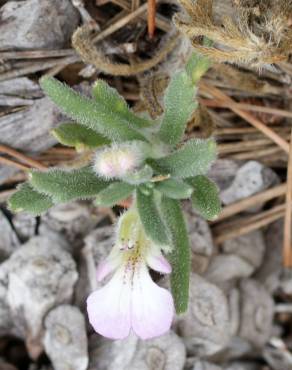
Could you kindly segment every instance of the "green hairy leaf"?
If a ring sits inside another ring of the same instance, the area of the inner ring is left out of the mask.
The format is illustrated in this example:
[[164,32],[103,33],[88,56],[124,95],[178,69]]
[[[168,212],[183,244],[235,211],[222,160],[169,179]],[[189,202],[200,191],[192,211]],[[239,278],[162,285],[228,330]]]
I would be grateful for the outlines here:
[[196,90],[193,85],[192,80],[186,72],[182,71],[174,75],[170,82],[165,94],[164,103],[165,109],[159,133],[160,139],[166,143],[173,146],[177,144],[182,139],[187,123],[197,106],[197,104],[194,99]]
[[111,184],[106,188],[99,192],[96,199],[96,203],[103,206],[107,207],[111,207],[117,204],[118,202],[123,200],[129,197],[132,193],[135,188],[134,186],[123,182],[116,182]]
[[75,147],[77,151],[84,149],[93,149],[103,145],[106,145],[110,143],[110,141],[91,129],[76,123],[64,123],[59,126],[51,131],[57,140],[62,144],[66,146]]
[[81,124],[91,129],[112,140],[118,141],[137,140],[145,140],[145,137],[140,133],[130,126],[131,125],[115,112],[113,112],[109,106],[106,106],[81,95],[61,82],[52,77],[43,77],[40,81],[40,85],[45,92],[60,109],[71,118]]
[[37,171],[33,171],[29,174],[31,175],[30,182],[34,189],[40,192],[48,195],[52,197],[54,203],[62,203],[77,199],[87,199],[95,196],[102,190],[107,187],[110,183],[96,176],[92,171],[90,167],[82,167],[84,168],[71,170],[51,169],[45,172]]
[[117,90],[109,86],[105,81],[101,80],[97,80],[93,87],[92,94],[98,103],[110,108],[112,112],[117,114],[117,115],[121,116],[130,123],[142,128],[144,127],[148,127],[152,125],[151,121],[141,118],[135,115],[129,108],[126,102],[122,96],[117,92]]
[[214,220],[219,214],[221,210],[221,205],[218,188],[216,184],[207,177],[202,175],[187,180],[187,182],[192,185],[194,190],[191,198],[193,207],[207,220]]
[[173,248],[170,254],[170,261],[172,266],[171,281],[171,288],[177,313],[180,314],[186,312],[188,307],[189,287],[190,265],[190,248],[185,220],[178,200],[171,199],[163,196],[161,203],[161,208],[164,220],[171,236],[171,241]]
[[49,208],[53,206],[53,201],[49,196],[40,193],[34,190],[28,183],[24,183],[19,186],[17,192],[13,194],[10,198],[8,202],[8,207],[11,211],[16,212],[26,211],[36,216],[37,216],[48,210]]
[[190,198],[191,194],[192,194],[193,190],[192,186],[189,185],[180,180],[170,179],[156,183],[156,190],[160,191],[162,193],[166,196],[170,198],[177,199],[186,199]]
[[148,188],[148,192],[144,192],[138,189],[137,192],[137,206],[140,218],[146,233],[148,237],[149,237],[155,242],[161,245],[169,245],[169,240],[165,226],[160,216],[154,195],[153,189]]
[[196,139],[192,139],[176,151],[169,155],[153,162],[156,164],[160,172],[164,174],[169,174],[176,178],[185,178],[194,176],[206,173],[212,163],[216,157],[216,145],[214,140],[210,139],[206,140]]
[[206,57],[196,53],[193,53],[188,62],[186,66],[186,70],[191,79],[193,84],[196,84],[207,71],[210,68],[211,64],[210,60]]

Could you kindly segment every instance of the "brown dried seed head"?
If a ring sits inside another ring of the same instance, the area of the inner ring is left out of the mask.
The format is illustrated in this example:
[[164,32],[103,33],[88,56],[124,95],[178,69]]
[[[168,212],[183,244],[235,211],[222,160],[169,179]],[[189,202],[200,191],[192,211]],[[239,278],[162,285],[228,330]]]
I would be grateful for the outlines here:
[[[215,22],[215,16],[213,13],[213,0],[198,0],[195,2],[191,0],[179,0],[188,15],[187,19],[183,13],[175,16],[174,21],[179,30],[191,39],[193,47],[199,52],[218,62],[226,62],[255,67],[260,68],[267,64],[272,64],[280,61],[287,60],[288,56],[292,49],[292,29],[291,25],[292,1],[282,0],[276,1],[264,0],[234,0],[235,10],[235,20],[228,17],[221,16],[221,22]],[[204,46],[200,40],[203,36],[213,41],[213,47]]]

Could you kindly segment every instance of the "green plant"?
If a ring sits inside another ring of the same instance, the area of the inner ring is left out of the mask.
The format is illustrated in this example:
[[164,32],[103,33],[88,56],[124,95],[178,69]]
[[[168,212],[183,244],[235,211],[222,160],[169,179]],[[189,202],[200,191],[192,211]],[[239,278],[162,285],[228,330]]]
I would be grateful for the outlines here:
[[210,220],[214,219],[220,211],[220,204],[217,187],[205,174],[216,157],[216,145],[213,139],[193,139],[183,142],[187,122],[197,108],[196,94],[198,81],[210,65],[206,58],[192,55],[184,70],[179,71],[171,78],[164,97],[164,113],[155,121],[135,115],[118,92],[99,79],[94,85],[91,99],[80,95],[72,89],[51,77],[43,77],[40,82],[43,89],[62,111],[74,121],[60,125],[52,134],[63,144],[74,147],[79,151],[85,149],[94,151],[92,163],[82,168],[68,169],[53,168],[46,171],[31,170],[29,182],[20,186],[18,190],[9,200],[9,206],[12,211],[28,211],[37,216],[56,204],[81,199],[95,199],[96,204],[109,207],[113,206],[130,196],[134,198],[128,219],[125,215],[119,226],[119,234],[117,243],[122,251],[126,242],[127,254],[138,243],[142,248],[129,255],[129,261],[136,261],[149,244],[154,251],[164,252],[169,259],[172,269],[171,286],[175,307],[178,314],[186,311],[188,302],[190,263],[190,249],[186,227],[180,201],[186,199],[191,199],[194,208],[204,217]]

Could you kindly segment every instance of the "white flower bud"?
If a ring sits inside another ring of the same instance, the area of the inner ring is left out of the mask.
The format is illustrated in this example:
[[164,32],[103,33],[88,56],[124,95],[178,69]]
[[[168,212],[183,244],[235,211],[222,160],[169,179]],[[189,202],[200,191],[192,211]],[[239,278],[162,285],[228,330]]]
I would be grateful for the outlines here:
[[125,143],[118,145],[119,144],[114,144],[111,146],[97,152],[95,156],[94,164],[93,169],[99,176],[107,178],[122,178],[128,174],[134,171],[140,167],[145,158],[145,152],[143,148],[144,143],[134,142]]

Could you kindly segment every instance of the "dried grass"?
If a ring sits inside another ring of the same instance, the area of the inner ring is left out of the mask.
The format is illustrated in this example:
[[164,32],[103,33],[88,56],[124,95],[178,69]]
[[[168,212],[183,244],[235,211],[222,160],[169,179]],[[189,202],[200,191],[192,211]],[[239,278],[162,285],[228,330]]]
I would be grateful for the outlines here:
[[[198,0],[195,2],[191,0],[178,0],[188,15],[186,18],[183,12],[174,17],[176,26],[187,36],[191,39],[193,45],[196,50],[218,62],[225,62],[261,68],[268,64],[271,64],[287,60],[292,48],[292,33],[291,20],[292,4],[291,0],[265,1],[239,0],[235,1],[236,11],[236,19],[235,21],[228,17],[222,17],[221,24],[215,23],[213,12],[213,0]],[[202,38],[207,38],[213,42],[213,46],[206,46],[202,44]]]

